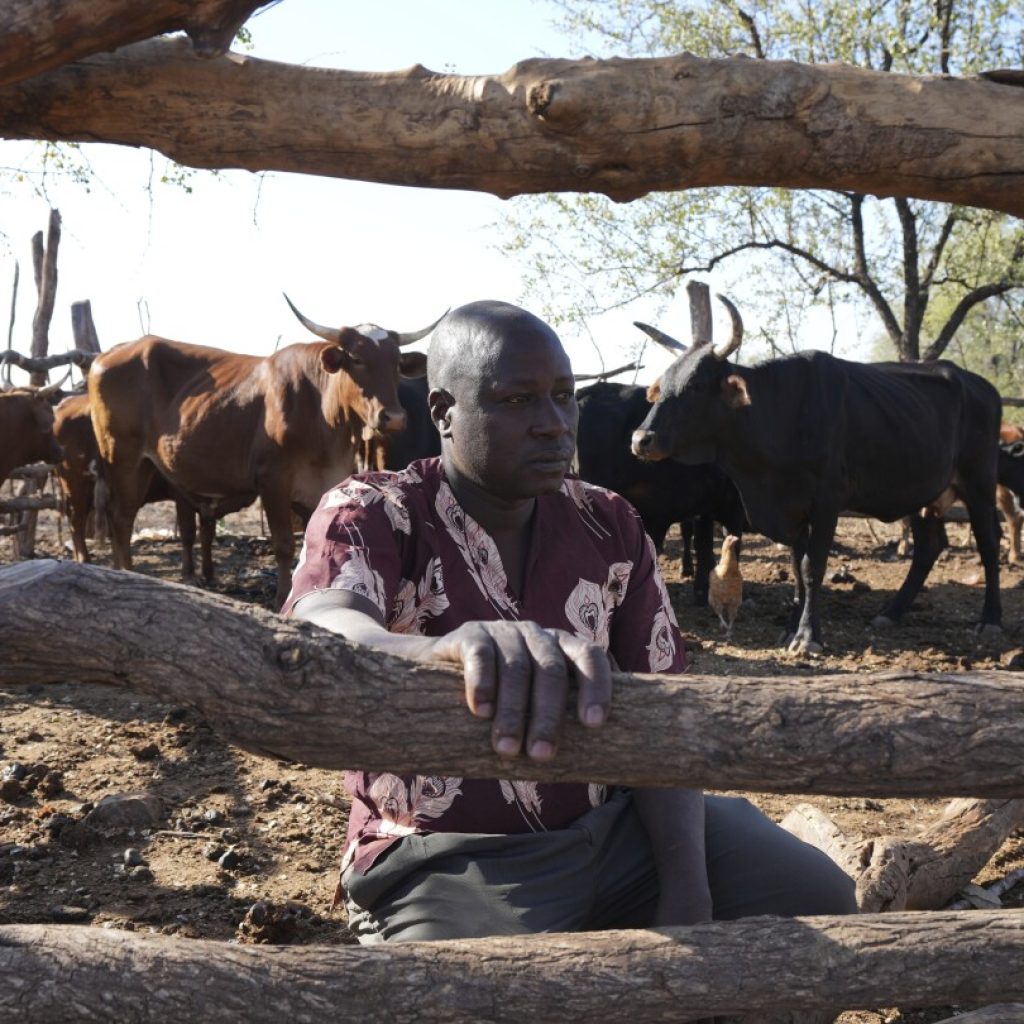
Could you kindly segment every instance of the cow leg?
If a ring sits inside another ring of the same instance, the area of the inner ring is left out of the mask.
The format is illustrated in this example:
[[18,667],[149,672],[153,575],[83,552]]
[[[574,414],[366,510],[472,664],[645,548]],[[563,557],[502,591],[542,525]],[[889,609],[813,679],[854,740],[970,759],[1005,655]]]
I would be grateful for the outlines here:
[[785,633],[781,641],[783,646],[788,646],[795,638],[796,633],[803,616],[806,598],[805,580],[802,570],[802,563],[807,550],[810,530],[806,527],[802,527],[799,532],[791,549],[791,563],[794,581],[794,593]]
[[1008,557],[1008,564],[1018,564],[1021,560],[1021,533],[1024,517],[1016,497],[1010,489],[1001,485],[997,485],[996,492],[996,503],[1003,515],[1009,535],[1010,550]]
[[194,545],[196,536],[195,511],[191,504],[181,499],[175,499],[176,516],[181,546],[182,572],[183,581],[192,581],[195,575],[194,556]]
[[949,545],[943,520],[930,515],[924,516],[918,514],[911,517],[911,528],[913,539],[913,548],[911,565],[903,584],[892,601],[870,624],[876,628],[885,628],[899,622],[921,589],[938,556]]
[[73,492],[62,480],[62,488],[66,505],[73,546],[75,561],[81,563],[88,563],[90,558],[86,540],[89,515],[92,510],[91,494],[93,483],[90,479],[84,493],[77,493],[78,488]]
[[794,573],[802,583],[803,605],[797,628],[788,645],[788,652],[798,654],[818,654],[824,650],[820,627],[820,605],[822,597],[822,583],[827,565],[828,553],[832,543],[838,518],[838,514],[831,514],[818,520],[802,533],[803,543],[794,546]]
[[212,556],[212,547],[215,536],[217,519],[215,515],[202,512],[199,513],[200,523],[199,527],[200,537],[202,573],[204,580],[208,583],[212,583],[214,579],[214,566]]
[[110,537],[114,568],[132,570],[130,542],[135,519],[149,489],[155,470],[151,463],[144,459],[140,464],[113,463],[107,465],[105,474],[97,481],[96,494],[97,514],[105,508]]
[[995,510],[988,501],[965,497],[977,548],[983,564],[985,577],[985,593],[979,631],[986,631],[991,627],[998,630],[1001,626],[1001,595],[999,587],[999,546],[1000,530]]
[[680,530],[682,545],[682,551],[681,574],[683,578],[693,577],[694,573],[693,551],[694,533],[694,518],[685,518],[680,523]]
[[280,482],[275,486],[261,486],[260,495],[267,518],[271,541],[277,567],[277,585],[275,601],[275,607],[278,611],[282,607],[291,587],[291,572],[294,555],[294,541],[290,497],[290,486]]
[[696,572],[694,577],[693,598],[695,606],[704,606],[708,605],[709,579],[714,561],[714,521],[709,514],[696,517],[694,531],[694,544],[696,560]]

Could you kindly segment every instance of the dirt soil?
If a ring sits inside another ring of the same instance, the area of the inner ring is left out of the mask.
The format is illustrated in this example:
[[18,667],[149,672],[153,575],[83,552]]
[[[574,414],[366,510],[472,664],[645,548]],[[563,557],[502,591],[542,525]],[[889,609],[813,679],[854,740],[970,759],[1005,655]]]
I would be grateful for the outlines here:
[[[68,683],[55,686],[0,688],[0,923],[82,923],[97,927],[242,942],[349,943],[342,910],[330,910],[346,819],[346,803],[339,774],[264,759],[227,747],[195,712],[123,691]],[[973,630],[982,602],[982,575],[966,526],[950,525],[951,547],[941,558],[903,627],[880,634],[866,626],[903,579],[908,563],[895,556],[895,527],[843,519],[826,575],[841,574],[829,587],[823,615],[827,652],[814,660],[786,658],[777,646],[791,592],[788,552],[759,537],[748,538],[742,557],[746,598],[728,643],[711,611],[692,607],[690,582],[680,579],[678,537],[671,534],[662,563],[697,672],[754,675],[912,669],[949,671],[975,669],[1015,670],[1013,656],[1023,646],[1024,572],[1003,564],[1004,634],[980,643]],[[269,544],[258,511],[248,510],[223,520],[214,550],[219,592],[271,608],[275,579]],[[776,820],[805,798],[825,809],[845,830],[868,836],[916,831],[940,812],[942,801],[748,795]],[[171,532],[174,508],[167,503],[143,508],[134,547],[138,570],[161,578],[178,579],[179,547]],[[925,1023],[951,1016],[958,1008],[919,1010],[882,1007],[843,1014],[842,1024]],[[985,885],[1024,865],[1024,829],[1011,837],[975,881]],[[41,513],[38,555],[67,558],[67,534],[52,513]],[[1003,906],[1024,906],[1024,883],[1003,897]],[[0,565],[13,557],[12,542],[0,538]],[[112,805],[111,797],[141,794],[151,798]],[[109,550],[96,545],[96,562],[109,565]]]

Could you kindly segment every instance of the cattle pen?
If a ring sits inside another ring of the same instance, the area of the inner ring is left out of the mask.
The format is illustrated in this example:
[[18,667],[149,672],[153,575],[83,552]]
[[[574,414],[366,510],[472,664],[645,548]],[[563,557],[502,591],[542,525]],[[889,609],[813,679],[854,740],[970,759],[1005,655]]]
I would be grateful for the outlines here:
[[[914,885],[913,851],[875,843],[889,881],[903,871],[903,896],[890,886],[886,912],[866,912],[855,918],[756,919],[680,929],[487,939],[394,947],[250,947],[96,929],[34,924],[0,926],[0,1010],[31,1022],[92,1019],[180,1019],[275,1021],[286,1013],[301,1020],[394,1020],[413,1007],[418,1020],[562,1020],[567,1006],[595,1021],[618,1021],[626,1010],[646,1020],[680,1020],[727,1014],[763,1023],[782,1013],[887,1005],[1000,1007],[975,1020],[1020,1021],[1024,996],[1024,912],[1011,910],[903,911]],[[487,725],[454,713],[460,697],[448,670],[398,663],[306,626],[214,595],[91,566],[36,561],[0,569],[0,685],[43,687],[72,675],[83,685],[109,684],[161,695],[199,710],[231,745],[332,770],[355,763],[394,769],[524,777],[529,767],[496,763],[481,740]],[[572,726],[557,764],[531,772],[536,776],[804,793],[966,797],[986,819],[1018,820],[1024,790],[1024,688],[1014,674],[985,672],[808,675],[794,671],[769,678],[620,676],[615,716],[601,742]],[[385,686],[400,715],[416,715],[418,733],[372,737],[344,725],[369,720],[379,708]],[[48,624],[58,606],[65,621],[89,620],[89,630],[71,630],[56,647]]]

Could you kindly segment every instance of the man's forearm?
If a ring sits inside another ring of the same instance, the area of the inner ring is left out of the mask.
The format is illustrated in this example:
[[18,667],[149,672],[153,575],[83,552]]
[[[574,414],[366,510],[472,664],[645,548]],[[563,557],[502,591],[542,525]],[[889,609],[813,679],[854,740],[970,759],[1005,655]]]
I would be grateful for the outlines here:
[[389,653],[414,659],[422,659],[429,644],[429,639],[416,635],[390,633],[383,625],[376,622],[365,613],[357,610],[314,600],[303,600],[296,605],[293,615],[339,634],[356,643],[377,648]]
[[705,848],[704,801],[702,791],[664,788],[642,788],[633,790],[634,805],[651,842],[661,893],[658,924],[687,923],[710,920],[712,907],[707,875]]

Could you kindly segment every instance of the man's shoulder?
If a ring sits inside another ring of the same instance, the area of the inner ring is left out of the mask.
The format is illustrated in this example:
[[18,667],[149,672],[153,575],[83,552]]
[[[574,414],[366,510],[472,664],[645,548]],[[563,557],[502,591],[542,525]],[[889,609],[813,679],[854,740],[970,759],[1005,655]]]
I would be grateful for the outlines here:
[[335,508],[357,506],[368,507],[382,501],[394,505],[412,507],[431,497],[437,490],[440,483],[439,458],[415,461],[404,469],[395,471],[369,471],[352,475],[327,491],[321,502],[322,508]]
[[566,476],[559,494],[568,500],[584,523],[596,521],[619,536],[634,529],[642,532],[643,528],[638,513],[627,500],[615,492],[587,482],[571,474]]

